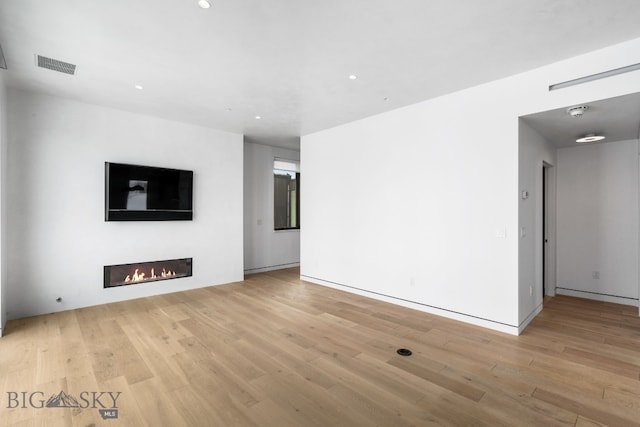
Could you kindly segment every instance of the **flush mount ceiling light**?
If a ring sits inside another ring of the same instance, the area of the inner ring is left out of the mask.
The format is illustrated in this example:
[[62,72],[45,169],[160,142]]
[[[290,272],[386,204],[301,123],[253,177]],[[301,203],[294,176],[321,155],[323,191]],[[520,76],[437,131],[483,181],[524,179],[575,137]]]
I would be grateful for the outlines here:
[[566,111],[571,117],[577,118],[581,118],[586,110],[589,108],[586,104],[581,106],[576,106],[568,108]]
[[137,84],[133,87],[135,87],[135,89],[139,90],[143,90],[143,86],[138,84]]
[[262,117],[258,115],[254,117],[256,118],[254,119],[260,120],[261,118]]
[[347,77],[351,80],[356,80],[357,78],[357,76],[353,74],[352,74]]
[[203,9],[207,9],[211,7],[211,5],[209,1],[205,0],[199,0],[198,2],[198,6]]
[[604,140],[606,136],[598,135],[594,134],[596,133],[590,133],[592,134],[588,134],[583,137],[576,139],[577,144],[578,143],[589,143]]

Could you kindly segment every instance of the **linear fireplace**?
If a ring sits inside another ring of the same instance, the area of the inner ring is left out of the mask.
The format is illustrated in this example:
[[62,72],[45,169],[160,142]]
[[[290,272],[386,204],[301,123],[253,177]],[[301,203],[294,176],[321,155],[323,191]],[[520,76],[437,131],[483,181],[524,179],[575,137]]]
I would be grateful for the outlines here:
[[192,258],[177,259],[157,261],[104,266],[104,288],[138,284],[142,283],[188,277],[192,276]]

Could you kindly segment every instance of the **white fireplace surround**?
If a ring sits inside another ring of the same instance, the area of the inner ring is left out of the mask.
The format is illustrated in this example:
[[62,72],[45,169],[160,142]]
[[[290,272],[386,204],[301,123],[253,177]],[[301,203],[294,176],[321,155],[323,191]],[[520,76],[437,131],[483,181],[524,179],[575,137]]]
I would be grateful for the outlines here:
[[[7,314],[9,319],[237,281],[243,279],[243,170],[243,140],[241,135],[18,90],[8,90],[9,131],[8,198],[7,259]],[[104,222],[104,165],[105,161],[194,170],[194,221]],[[199,264],[191,277],[107,289],[103,288],[103,267],[128,261],[174,259],[186,256],[208,261]]]

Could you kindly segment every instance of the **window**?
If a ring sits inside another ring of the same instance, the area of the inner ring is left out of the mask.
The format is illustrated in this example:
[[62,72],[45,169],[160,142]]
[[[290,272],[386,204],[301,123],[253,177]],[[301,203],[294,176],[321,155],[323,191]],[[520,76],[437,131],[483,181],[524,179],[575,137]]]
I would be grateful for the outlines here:
[[300,170],[298,162],[289,160],[282,160],[276,159],[274,162],[274,229],[277,230],[300,229]]

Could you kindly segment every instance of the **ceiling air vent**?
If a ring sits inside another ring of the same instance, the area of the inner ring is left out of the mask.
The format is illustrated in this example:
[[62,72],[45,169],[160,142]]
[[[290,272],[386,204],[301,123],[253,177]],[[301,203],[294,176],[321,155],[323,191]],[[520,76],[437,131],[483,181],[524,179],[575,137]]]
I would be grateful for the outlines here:
[[37,66],[43,68],[71,75],[75,75],[77,66],[76,65],[50,58],[39,55],[37,55]]
[[551,91],[560,89],[585,83],[622,74],[629,72],[640,70],[640,63],[636,63],[631,65],[598,73],[562,82],[550,85],[548,88],[550,92]]

